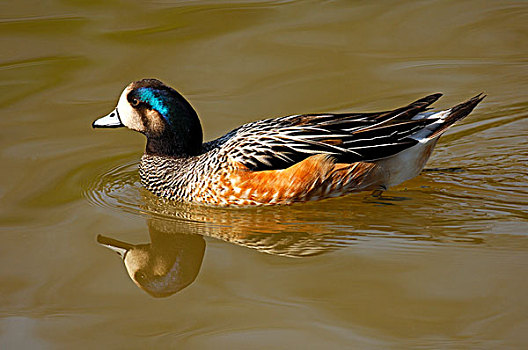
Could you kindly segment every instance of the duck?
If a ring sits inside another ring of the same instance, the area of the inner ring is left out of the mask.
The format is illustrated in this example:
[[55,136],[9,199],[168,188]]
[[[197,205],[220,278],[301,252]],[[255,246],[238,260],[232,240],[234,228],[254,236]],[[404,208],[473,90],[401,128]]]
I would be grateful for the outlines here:
[[169,200],[194,203],[208,206],[239,207],[274,205],[286,205],[343,196],[356,192],[369,191],[378,196],[389,188],[400,184],[418,175],[424,167],[441,135],[453,125],[468,115],[486,96],[481,93],[449,109],[434,111],[430,106],[441,97],[441,93],[430,94],[403,107],[380,112],[299,114],[260,120],[244,124],[216,139],[204,143],[202,128],[197,112],[181,93],[157,79],[143,79],[131,83],[123,90],[113,111],[91,123],[93,128],[127,128],[146,135],[146,146],[139,165],[141,184],[152,193]]

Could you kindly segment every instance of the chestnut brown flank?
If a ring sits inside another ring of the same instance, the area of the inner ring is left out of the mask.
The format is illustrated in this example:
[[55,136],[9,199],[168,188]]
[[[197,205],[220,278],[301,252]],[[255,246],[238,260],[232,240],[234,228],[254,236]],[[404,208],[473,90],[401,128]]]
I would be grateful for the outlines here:
[[235,169],[227,177],[222,177],[220,182],[228,188],[224,196],[228,201],[241,202],[247,205],[256,204],[285,204],[304,201],[314,200],[342,195],[346,193],[368,189],[373,185],[372,177],[368,176],[376,165],[372,163],[360,162],[350,164],[336,163],[331,156],[321,154],[310,157],[286,169],[259,171],[252,171],[243,165],[238,163],[232,164]]

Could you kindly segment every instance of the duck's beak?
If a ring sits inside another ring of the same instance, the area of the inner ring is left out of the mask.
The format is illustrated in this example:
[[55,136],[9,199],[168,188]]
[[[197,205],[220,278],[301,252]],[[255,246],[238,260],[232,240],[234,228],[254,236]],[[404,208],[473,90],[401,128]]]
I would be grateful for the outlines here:
[[96,120],[92,123],[92,127],[95,128],[112,128],[123,127],[124,125],[121,121],[117,108],[109,114]]
[[134,245],[121,241],[108,237],[100,235],[98,235],[97,238],[97,242],[103,246],[104,246],[114,251],[124,259],[127,252],[134,247]]

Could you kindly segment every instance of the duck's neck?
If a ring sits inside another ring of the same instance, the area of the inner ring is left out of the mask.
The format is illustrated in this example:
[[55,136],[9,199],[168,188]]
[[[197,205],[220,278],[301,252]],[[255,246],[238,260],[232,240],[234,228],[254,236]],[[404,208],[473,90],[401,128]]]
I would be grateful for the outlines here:
[[166,125],[163,130],[152,130],[147,135],[147,141],[145,151],[146,154],[157,156],[179,158],[185,158],[199,155],[202,151],[202,141],[203,139],[201,126],[197,116],[195,114],[183,122],[175,125]]
[[161,197],[173,200],[181,200],[190,201],[192,190],[200,184],[198,180],[209,174],[210,168],[208,164],[199,161],[202,156],[194,157],[167,157],[145,153],[142,158],[140,163],[139,170],[141,181],[145,188]]
[[148,137],[145,150],[145,154],[153,156],[169,157],[174,158],[187,158],[199,154],[201,149],[201,144],[199,149],[191,148],[187,147],[173,138],[163,137]]

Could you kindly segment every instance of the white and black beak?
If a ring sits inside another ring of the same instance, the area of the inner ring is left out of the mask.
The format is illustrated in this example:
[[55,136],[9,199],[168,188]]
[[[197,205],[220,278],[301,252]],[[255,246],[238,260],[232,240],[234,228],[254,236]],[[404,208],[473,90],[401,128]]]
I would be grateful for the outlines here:
[[122,127],[126,126],[122,123],[119,114],[117,107],[116,109],[107,115],[96,120],[92,123],[92,127],[95,128],[115,128]]
[[97,242],[103,246],[104,246],[112,250],[118,254],[121,258],[125,259],[127,252],[133,248],[134,248],[134,245],[121,241],[108,237],[100,235],[98,235],[97,238]]

